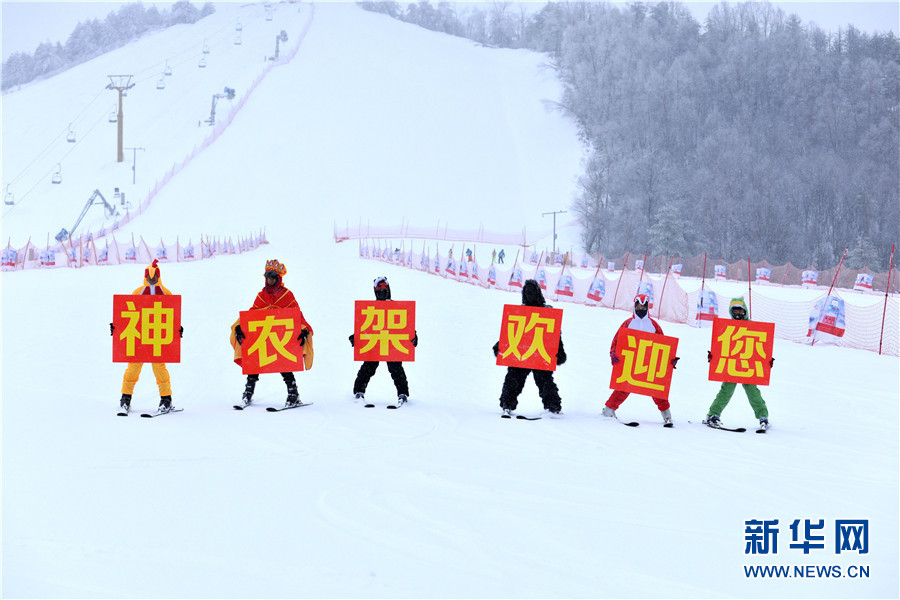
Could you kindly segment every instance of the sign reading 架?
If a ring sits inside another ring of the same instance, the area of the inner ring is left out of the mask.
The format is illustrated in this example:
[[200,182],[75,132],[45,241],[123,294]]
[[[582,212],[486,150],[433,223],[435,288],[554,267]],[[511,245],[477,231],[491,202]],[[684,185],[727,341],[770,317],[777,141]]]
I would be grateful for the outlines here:
[[415,301],[387,301],[367,300],[355,302],[354,321],[354,361],[367,361],[410,362],[415,361],[415,348],[412,343],[415,333]]
[[711,356],[708,379],[712,381],[734,382],[745,384],[768,385],[769,381],[774,338],[774,323],[741,321],[718,318],[713,321]]
[[298,338],[301,331],[302,313],[297,307],[286,309],[240,311],[240,326],[245,338],[241,344],[242,374],[248,374],[295,372],[304,370],[303,349]]
[[180,363],[181,295],[114,295],[113,300],[113,362],[142,363]]
[[678,338],[635,330],[626,329],[619,332],[615,354],[621,359],[613,366],[610,384],[611,389],[646,395],[656,398],[668,398],[673,372],[672,360],[676,355]]
[[554,371],[556,368],[563,310],[547,307],[538,307],[518,305],[504,305],[498,353],[496,364],[500,366],[507,366],[531,369]]

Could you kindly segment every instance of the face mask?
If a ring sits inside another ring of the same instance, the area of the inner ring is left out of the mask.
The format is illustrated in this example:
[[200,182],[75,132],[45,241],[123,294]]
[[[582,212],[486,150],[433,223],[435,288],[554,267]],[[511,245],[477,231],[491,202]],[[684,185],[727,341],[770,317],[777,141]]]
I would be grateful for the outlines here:
[[635,315],[639,318],[645,318],[648,313],[648,309],[644,308],[635,308]]

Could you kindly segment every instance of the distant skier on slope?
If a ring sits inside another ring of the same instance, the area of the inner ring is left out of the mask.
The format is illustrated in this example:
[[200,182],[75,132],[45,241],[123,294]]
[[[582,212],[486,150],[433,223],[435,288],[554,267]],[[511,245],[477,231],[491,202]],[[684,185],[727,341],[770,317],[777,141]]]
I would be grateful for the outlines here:
[[[161,272],[158,265],[158,260],[154,259],[152,263],[145,268],[144,278],[142,286],[134,290],[133,295],[172,295],[172,292],[161,284]],[[152,369],[156,379],[160,395],[159,413],[167,413],[174,408],[172,404],[170,376],[165,363],[151,363]],[[122,394],[119,405],[126,414],[129,410],[133,392],[144,363],[128,363],[123,377]],[[113,335],[115,329],[113,323],[110,323],[110,334]],[[179,327],[179,335],[183,337],[183,327]]]
[[[512,416],[518,404],[518,398],[524,387],[528,374],[532,373],[536,385],[537,385],[544,409],[553,417],[561,416],[561,399],[551,371],[536,369],[531,369],[509,366],[504,381],[500,397],[500,406],[504,416]],[[521,294],[523,305],[539,307],[550,306],[546,303],[538,283],[534,279],[529,279],[524,282]],[[567,359],[563,344],[561,336],[557,353],[557,366],[565,363]],[[499,341],[493,347],[494,357],[499,354]]]
[[[708,414],[704,423],[715,428],[722,426],[720,416],[732,397],[736,389],[737,383],[733,382],[723,382],[718,393],[709,409]],[[761,431],[769,427],[767,406],[757,386],[752,384],[742,384],[747,397],[756,417],[759,421]],[[732,298],[729,307],[729,312],[733,320],[747,320],[748,311],[743,297]],[[774,358],[769,358],[770,367],[774,365]],[[713,355],[708,351],[708,363]]]
[[[634,298],[633,316],[622,323],[616,333],[612,341],[610,351],[610,359],[613,366],[621,359],[615,354],[618,338],[622,331],[629,329],[664,335],[663,331],[658,322],[649,316],[649,295],[639,292]],[[601,413],[603,417],[616,418],[616,411],[627,398],[630,393],[620,390],[614,390],[607,401]],[[652,398],[660,412],[665,425],[671,426],[672,422],[669,400],[664,398]],[[679,357],[675,357],[671,360],[672,368],[676,368]]]
[[[264,273],[265,285],[258,294],[249,310],[268,310],[300,307],[293,294],[283,283],[282,279],[286,272],[286,266],[277,260],[267,260]],[[305,369],[311,368],[313,361],[313,330],[301,312],[300,321],[301,331],[297,338],[301,342]],[[240,328],[240,318],[231,327],[230,341],[234,351],[234,363],[242,365],[241,346],[246,334]],[[287,387],[286,407],[297,406],[300,402],[296,380],[293,372],[283,372],[281,375]],[[256,384],[259,379],[259,374],[248,374],[242,398],[244,407],[251,404]]]
[[[395,386],[398,396],[398,407],[408,402],[409,392],[408,382],[402,362],[398,361],[388,361],[387,367]],[[364,401],[366,388],[371,378],[375,373],[379,365],[379,361],[364,361],[361,366],[354,382],[353,391],[356,400]],[[373,283],[375,299],[379,301],[391,301],[391,291],[387,278],[382,276],[376,278]],[[349,339],[351,346],[355,346],[355,334],[350,334]],[[417,332],[411,341],[415,348],[418,343]]]

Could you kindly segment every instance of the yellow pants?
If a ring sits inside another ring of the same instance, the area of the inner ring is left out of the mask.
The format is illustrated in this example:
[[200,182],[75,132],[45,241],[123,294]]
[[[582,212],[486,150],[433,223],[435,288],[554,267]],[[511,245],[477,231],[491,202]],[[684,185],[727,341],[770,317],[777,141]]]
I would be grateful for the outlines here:
[[[153,363],[151,364],[159,390],[160,396],[171,396],[170,376],[165,363]],[[127,367],[123,378],[122,393],[132,395],[137,382],[144,363],[129,363]]]

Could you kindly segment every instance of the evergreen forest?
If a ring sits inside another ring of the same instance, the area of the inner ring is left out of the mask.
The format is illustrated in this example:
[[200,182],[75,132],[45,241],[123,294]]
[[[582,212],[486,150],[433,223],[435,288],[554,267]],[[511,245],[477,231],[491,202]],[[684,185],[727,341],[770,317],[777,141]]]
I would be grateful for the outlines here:
[[848,247],[847,266],[886,269],[891,246],[900,238],[900,40],[891,32],[865,33],[850,25],[828,33],[766,2],[716,4],[701,25],[681,2],[633,2],[626,5],[603,2],[554,2],[537,9],[506,3],[463,5],[422,1],[404,6],[396,2],[360,2],[363,8],[490,46],[529,49],[545,53],[564,88],[556,106],[575,120],[587,151],[572,208],[582,223],[585,250],[612,257],[628,251],[690,256],[705,252],[729,260],[748,259],[825,268],[835,265]]

